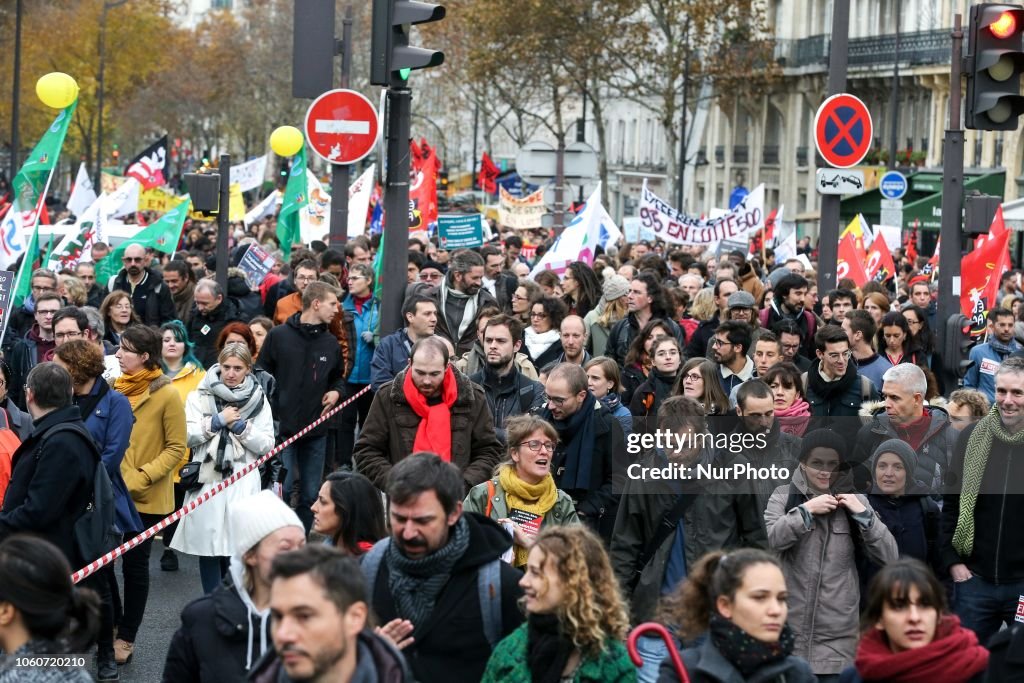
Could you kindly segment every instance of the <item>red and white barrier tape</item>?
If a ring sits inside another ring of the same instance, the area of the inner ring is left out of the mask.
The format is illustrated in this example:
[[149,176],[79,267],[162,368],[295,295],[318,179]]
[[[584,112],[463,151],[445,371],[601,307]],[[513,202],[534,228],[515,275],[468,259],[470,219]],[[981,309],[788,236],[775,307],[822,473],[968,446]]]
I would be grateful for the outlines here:
[[86,565],[71,575],[72,582],[76,584],[147,540],[201,505],[208,500],[256,469],[285,448],[304,436],[371,389],[367,386],[329,411],[313,422],[274,448],[256,461],[236,472],[185,506],[177,510],[156,524],[125,543]]

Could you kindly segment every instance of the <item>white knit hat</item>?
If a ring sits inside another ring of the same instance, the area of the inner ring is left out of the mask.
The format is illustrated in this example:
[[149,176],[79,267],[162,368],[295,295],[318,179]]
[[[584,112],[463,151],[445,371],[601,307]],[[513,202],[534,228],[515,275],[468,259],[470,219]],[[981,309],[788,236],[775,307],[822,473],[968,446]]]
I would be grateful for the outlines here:
[[230,517],[230,526],[236,555],[240,557],[254,547],[265,537],[282,528],[293,526],[305,530],[303,524],[295,512],[270,490],[262,490],[257,494],[233,502]]

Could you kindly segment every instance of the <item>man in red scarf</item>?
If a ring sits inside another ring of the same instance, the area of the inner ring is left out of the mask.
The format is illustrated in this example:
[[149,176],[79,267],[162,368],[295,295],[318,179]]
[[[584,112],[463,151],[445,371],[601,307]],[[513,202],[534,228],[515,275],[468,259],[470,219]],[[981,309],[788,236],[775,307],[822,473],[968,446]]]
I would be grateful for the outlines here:
[[432,336],[417,341],[412,348],[409,367],[396,375],[395,379],[381,386],[374,398],[354,450],[354,458],[360,472],[380,488],[384,490],[391,467],[412,453],[425,451],[437,454],[460,469],[468,489],[488,479],[501,456],[501,449],[483,390],[449,365],[450,349],[440,337]]

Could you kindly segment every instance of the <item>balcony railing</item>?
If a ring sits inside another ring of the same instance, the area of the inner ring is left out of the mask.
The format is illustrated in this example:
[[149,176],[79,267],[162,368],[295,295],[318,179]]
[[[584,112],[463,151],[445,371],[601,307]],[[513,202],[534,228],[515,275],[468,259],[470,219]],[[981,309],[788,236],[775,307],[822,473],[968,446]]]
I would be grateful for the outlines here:
[[[912,65],[947,64],[951,58],[950,29],[904,33],[900,34],[900,62]],[[795,68],[813,66],[827,66],[830,52],[830,38],[827,33],[794,40],[776,40],[775,58],[784,68]],[[895,45],[895,33],[849,40],[849,66],[854,67],[892,64]]]

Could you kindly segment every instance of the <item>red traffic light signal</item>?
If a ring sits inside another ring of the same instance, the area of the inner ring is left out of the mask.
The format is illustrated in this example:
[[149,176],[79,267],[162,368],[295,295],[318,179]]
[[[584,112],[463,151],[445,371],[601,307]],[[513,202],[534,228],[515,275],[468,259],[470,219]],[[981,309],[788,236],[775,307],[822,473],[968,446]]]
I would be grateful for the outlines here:
[[1013,12],[1009,11],[1003,11],[999,16],[988,28],[996,38],[1002,39],[1006,39],[1012,36],[1017,31],[1017,22]]
[[1020,79],[1024,69],[1024,45],[1022,39],[1024,24],[1024,6],[1001,4],[979,4],[971,6],[968,42],[968,50],[965,62],[967,79],[965,128],[982,130],[1015,130],[1018,125],[1018,117],[1024,113],[1024,100],[1020,91]]

